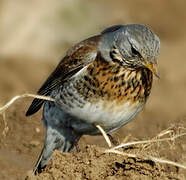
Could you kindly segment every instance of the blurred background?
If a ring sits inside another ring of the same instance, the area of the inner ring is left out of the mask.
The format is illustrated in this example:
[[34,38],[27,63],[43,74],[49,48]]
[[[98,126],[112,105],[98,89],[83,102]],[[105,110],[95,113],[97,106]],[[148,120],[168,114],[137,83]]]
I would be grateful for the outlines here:
[[[108,1],[98,0],[91,1],[83,0],[34,0],[30,1],[20,0],[0,0],[0,105],[2,105],[14,96],[20,94],[28,92],[35,93],[43,82],[54,69],[59,61],[71,46],[80,41],[96,34],[109,26],[117,24],[132,24],[130,23],[144,24],[149,27],[160,37],[161,43],[161,49],[159,59],[159,67],[161,75],[161,80],[154,79],[153,90],[145,109],[135,120],[116,133],[116,136],[121,139],[130,134],[137,138],[149,138],[154,136],[161,131],[169,127],[173,124],[180,124],[185,125],[186,115],[186,62],[185,58],[186,44],[186,14],[185,9],[186,5],[186,1],[182,0],[177,1],[173,0],[158,0],[154,1],[150,0],[112,0]],[[9,130],[5,137],[0,138],[0,179],[10,177],[19,179],[28,170],[32,168],[40,152],[44,137],[44,131],[41,120],[41,112],[31,117],[26,118],[24,115],[32,99],[25,99],[17,102],[14,106],[10,108],[6,114],[6,118],[8,122]],[[101,137],[84,137],[81,144],[97,144],[101,146],[105,144]],[[179,157],[170,153],[169,159],[172,158],[186,163],[186,157],[181,154],[186,150],[186,146],[179,145],[179,149],[181,148]],[[0,129],[2,133],[4,125],[0,116]]]

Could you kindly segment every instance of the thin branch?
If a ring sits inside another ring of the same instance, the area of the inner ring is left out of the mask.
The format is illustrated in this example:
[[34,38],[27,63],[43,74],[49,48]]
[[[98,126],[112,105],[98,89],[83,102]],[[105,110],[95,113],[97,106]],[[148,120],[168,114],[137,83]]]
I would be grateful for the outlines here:
[[151,156],[144,156],[143,154],[143,157],[140,157],[140,155],[133,154],[122,152],[118,150],[113,149],[109,149],[104,152],[108,153],[112,153],[119,154],[124,156],[136,158],[136,157],[146,159],[150,160],[149,159],[155,162],[156,162],[164,164],[168,164],[179,167],[185,169],[186,169],[186,166],[183,165],[172,161],[159,158],[158,158]]
[[127,153],[119,151],[120,150],[116,150],[112,148],[113,149],[109,149],[105,150],[105,153],[112,153],[119,154],[124,156],[136,158],[138,156],[135,154]]
[[180,136],[185,136],[186,135],[186,131],[185,133],[178,134],[169,138],[158,139],[152,140],[137,141],[127,143],[116,146],[112,148],[113,150],[116,149],[122,148],[133,145],[142,144],[153,143],[157,142],[170,141],[171,140],[172,141],[176,139],[177,138],[182,137]]
[[25,94],[21,95],[18,95],[12,98],[8,103],[1,107],[0,108],[0,114],[1,114],[7,110],[5,109],[7,109],[17,100],[21,98],[29,97],[33,97],[36,98],[50,101],[54,101],[54,99],[50,97],[38,95],[30,94]]
[[148,158],[155,162],[164,163],[164,164],[168,164],[179,167],[185,169],[186,169],[186,166],[183,165],[169,160],[157,158],[152,156],[147,156]]
[[6,112],[2,113],[4,125],[4,128],[2,134],[5,138],[9,130],[8,124],[6,120],[5,113]]
[[110,140],[106,133],[100,125],[96,125],[96,126],[102,134],[105,139],[105,140],[110,148],[112,145]]

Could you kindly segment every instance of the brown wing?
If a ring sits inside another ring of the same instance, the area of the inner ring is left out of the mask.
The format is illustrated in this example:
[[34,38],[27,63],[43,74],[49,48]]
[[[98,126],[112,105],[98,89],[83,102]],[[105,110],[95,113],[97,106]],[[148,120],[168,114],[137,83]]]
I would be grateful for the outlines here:
[[[42,95],[49,96],[52,91],[58,87],[63,83],[65,79],[67,79],[72,76],[96,58],[99,40],[101,39],[102,35],[98,35],[90,38],[81,42],[77,44],[68,51],[66,55],[60,62],[57,67],[44,83],[38,91],[37,94]],[[26,117],[33,114],[37,112],[41,107],[45,100],[38,99],[34,99],[32,103],[26,113]]]

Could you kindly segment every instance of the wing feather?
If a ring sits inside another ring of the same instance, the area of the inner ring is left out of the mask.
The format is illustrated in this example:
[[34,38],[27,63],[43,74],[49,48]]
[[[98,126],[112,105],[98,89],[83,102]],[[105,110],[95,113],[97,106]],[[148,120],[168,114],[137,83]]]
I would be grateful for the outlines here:
[[[97,54],[99,40],[101,39],[102,35],[98,35],[90,38],[81,42],[77,44],[68,51],[67,52],[66,56],[61,60],[56,68],[53,72],[44,83],[38,91],[37,93],[40,95],[50,96],[51,92],[55,89],[62,85],[65,80],[71,77],[79,71],[88,64],[90,63],[96,58]],[[45,100],[37,99],[35,98],[26,113],[26,117],[33,114],[37,112],[41,107]]]

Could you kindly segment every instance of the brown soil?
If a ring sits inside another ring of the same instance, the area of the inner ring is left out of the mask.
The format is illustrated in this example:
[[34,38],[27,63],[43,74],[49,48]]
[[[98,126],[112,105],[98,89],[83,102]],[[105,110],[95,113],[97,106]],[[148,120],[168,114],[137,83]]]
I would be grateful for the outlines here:
[[71,153],[63,153],[56,151],[54,152],[52,161],[48,165],[46,170],[43,173],[36,177],[30,173],[28,179],[32,180],[53,179],[55,176],[55,179],[92,179],[96,180],[103,179],[111,180],[116,179],[139,179],[177,179],[177,169],[175,168],[172,170],[171,175],[169,170],[161,166],[157,165],[152,161],[138,158],[127,158],[120,155],[104,153],[105,149],[92,145],[85,145],[82,151],[78,153],[74,152],[70,154]]
[[[26,99],[18,100],[14,105],[10,107],[6,113],[6,120],[8,127],[7,132],[3,135],[4,126],[3,117],[0,115],[0,179],[9,179],[7,180],[23,179],[27,176],[28,179],[93,179],[158,179],[177,179],[181,180],[186,179],[186,171],[180,168],[170,165],[156,163],[149,160],[145,160],[142,155],[148,154],[157,157],[168,159],[181,164],[186,165],[186,138],[184,137],[177,139],[173,142],[168,142],[160,143],[148,146],[135,146],[129,149],[122,150],[125,152],[140,154],[140,158],[130,158],[120,155],[103,153],[107,147],[103,137],[99,136],[94,137],[86,136],[82,137],[79,144],[81,152],[77,153],[74,149],[72,153],[62,153],[55,151],[52,158],[44,172],[37,176],[33,176],[31,172],[43,146],[44,136],[44,129],[41,119],[41,111],[33,116],[26,118],[24,115],[32,99]],[[125,5],[122,0],[120,4],[110,3],[113,8],[112,17],[109,24],[124,23],[120,18],[125,16],[124,6],[128,8],[128,12],[133,15],[125,22],[136,22],[150,25],[159,34],[161,41],[161,53],[159,59],[159,66],[161,74],[161,79],[154,81],[152,93],[143,112],[138,115],[133,121],[114,134],[114,137],[120,142],[138,140],[151,139],[155,137],[162,131],[170,127],[175,134],[186,130],[186,75],[185,71],[186,63],[185,56],[186,42],[185,29],[184,2],[175,5],[173,0],[169,0],[161,4],[160,0],[153,4],[149,4],[148,8],[149,17],[145,16],[142,11],[146,12],[144,4],[148,4],[148,0],[144,0],[142,4],[136,4],[134,11],[134,4],[127,0]],[[4,104],[14,96],[28,92],[35,93],[42,83],[55,67],[58,62],[44,61],[25,56],[23,57],[8,58],[1,57],[0,62],[0,106]],[[135,13],[142,14],[134,17]],[[108,14],[111,12],[108,5]],[[158,4],[163,6],[159,8]],[[99,25],[102,27],[106,25]]]

